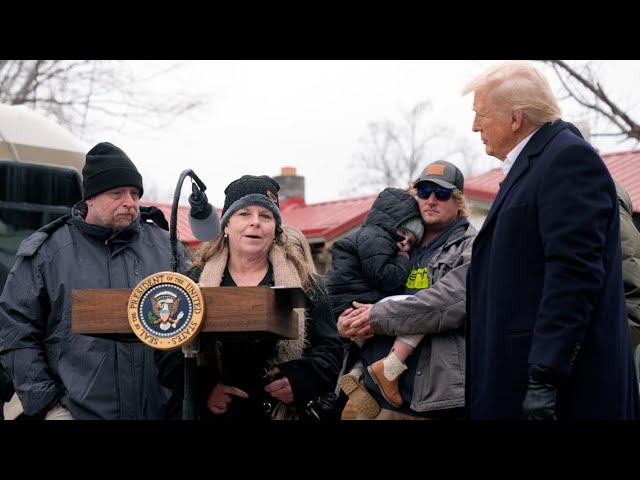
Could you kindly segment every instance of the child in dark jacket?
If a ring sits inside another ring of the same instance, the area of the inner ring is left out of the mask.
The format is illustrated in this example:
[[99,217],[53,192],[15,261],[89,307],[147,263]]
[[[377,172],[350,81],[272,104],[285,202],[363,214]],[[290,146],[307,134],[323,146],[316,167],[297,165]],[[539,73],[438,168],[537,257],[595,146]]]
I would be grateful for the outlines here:
[[[336,320],[344,310],[352,307],[352,302],[375,303],[386,297],[404,292],[404,287],[411,270],[408,252],[416,242],[421,241],[424,230],[417,202],[413,196],[404,190],[388,187],[380,193],[360,229],[333,244],[331,268],[326,276],[326,283],[331,299]],[[350,344],[345,370],[349,372],[341,376],[339,384],[359,412],[370,417],[376,417],[380,410],[379,405],[362,385],[363,365],[359,360],[354,363],[359,351]],[[399,336],[393,347],[411,351],[423,336]],[[385,360],[385,364],[401,373],[406,367],[394,354],[392,350]],[[360,348],[363,342],[355,342]]]

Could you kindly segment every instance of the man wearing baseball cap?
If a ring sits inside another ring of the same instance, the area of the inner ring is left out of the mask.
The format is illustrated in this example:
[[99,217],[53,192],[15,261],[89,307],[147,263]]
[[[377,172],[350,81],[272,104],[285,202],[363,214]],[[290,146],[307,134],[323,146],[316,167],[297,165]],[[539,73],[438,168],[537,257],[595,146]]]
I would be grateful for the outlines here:
[[[424,226],[424,237],[410,252],[412,270],[405,285],[407,298],[369,304],[354,303],[354,311],[347,310],[337,319],[340,334],[353,340],[368,338],[361,352],[363,363],[368,366],[363,384],[381,405],[381,412],[374,419],[412,420],[464,418],[464,391],[465,347],[464,324],[466,316],[466,274],[470,261],[472,244],[477,231],[468,221],[468,209],[463,195],[464,175],[454,164],[444,161],[437,161],[427,165],[413,186]],[[388,355],[394,335],[424,335],[412,354],[395,350]]]

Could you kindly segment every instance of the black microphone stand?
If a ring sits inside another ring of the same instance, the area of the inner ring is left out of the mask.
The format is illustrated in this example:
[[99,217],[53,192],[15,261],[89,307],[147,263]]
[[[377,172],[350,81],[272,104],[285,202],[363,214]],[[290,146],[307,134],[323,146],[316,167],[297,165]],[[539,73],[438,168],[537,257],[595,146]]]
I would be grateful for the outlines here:
[[[183,410],[183,420],[195,420],[197,417],[196,388],[196,378],[195,374],[197,365],[197,356],[199,349],[199,341],[197,336],[192,342],[182,348],[184,356],[184,387]],[[189,176],[198,186],[201,192],[206,191],[206,186],[191,169],[186,169],[181,173],[175,190],[171,213],[170,226],[170,238],[172,254],[171,267],[173,272],[177,272],[178,267],[177,248],[177,218],[179,198],[183,182],[186,176]]]

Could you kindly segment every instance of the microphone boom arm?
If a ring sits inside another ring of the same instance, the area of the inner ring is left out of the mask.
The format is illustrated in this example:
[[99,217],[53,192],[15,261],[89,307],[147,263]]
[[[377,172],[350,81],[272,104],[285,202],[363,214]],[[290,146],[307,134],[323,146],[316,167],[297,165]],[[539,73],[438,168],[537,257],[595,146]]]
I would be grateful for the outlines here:
[[189,176],[198,186],[201,192],[206,191],[206,186],[199,178],[192,169],[186,169],[182,171],[178,180],[174,195],[171,212],[170,223],[170,238],[172,255],[171,262],[171,268],[173,272],[177,272],[178,267],[177,248],[177,222],[178,206],[182,185],[186,176]]

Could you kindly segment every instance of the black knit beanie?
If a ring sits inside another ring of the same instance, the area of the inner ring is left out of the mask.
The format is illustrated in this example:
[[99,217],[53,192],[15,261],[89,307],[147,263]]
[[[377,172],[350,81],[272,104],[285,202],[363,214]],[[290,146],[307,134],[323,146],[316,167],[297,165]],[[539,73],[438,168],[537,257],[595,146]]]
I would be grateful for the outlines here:
[[129,158],[121,149],[108,142],[102,142],[93,147],[86,155],[86,161],[82,171],[83,179],[83,198],[84,200],[111,189],[125,186],[129,186],[138,188],[141,198],[143,193],[143,183],[142,178],[133,162]]
[[278,192],[280,188],[279,184],[273,179],[265,175],[257,176],[249,175],[245,175],[240,178],[230,183],[226,188],[224,192],[226,196],[221,218],[220,223],[223,228],[226,225],[231,215],[242,208],[253,205],[258,205],[269,209],[274,215],[277,225],[282,225],[282,219],[279,206]]

